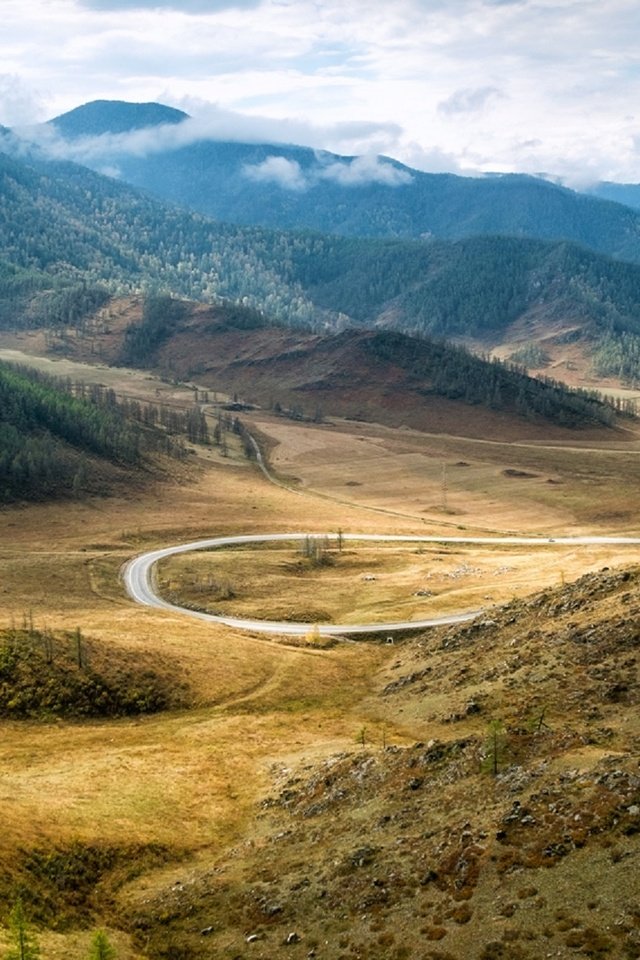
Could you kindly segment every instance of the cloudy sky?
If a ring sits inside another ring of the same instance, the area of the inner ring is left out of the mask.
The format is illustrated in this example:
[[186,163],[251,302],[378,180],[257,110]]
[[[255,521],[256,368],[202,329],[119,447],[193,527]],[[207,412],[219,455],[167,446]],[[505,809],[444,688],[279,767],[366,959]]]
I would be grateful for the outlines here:
[[640,4],[635,0],[0,0],[2,17],[0,40],[0,122],[11,127],[45,120],[92,99],[158,101],[187,110],[206,135],[296,142],[344,153],[385,153],[426,171],[516,171],[547,174],[576,186],[599,179],[640,182]]

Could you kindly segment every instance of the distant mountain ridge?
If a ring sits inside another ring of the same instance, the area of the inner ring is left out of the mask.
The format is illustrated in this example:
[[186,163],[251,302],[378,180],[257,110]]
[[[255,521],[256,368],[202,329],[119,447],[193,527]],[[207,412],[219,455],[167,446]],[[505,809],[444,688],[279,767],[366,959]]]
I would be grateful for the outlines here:
[[588,193],[603,199],[626,205],[634,209],[640,209],[640,184],[611,182],[609,181],[603,181],[589,188]]
[[[518,174],[477,177],[424,173],[383,157],[345,157],[297,146],[212,139],[185,114],[157,104],[129,104],[117,101],[94,101],[49,122],[70,142],[83,136],[104,137],[103,150],[97,141],[87,162],[95,169],[117,172],[120,179],[170,201],[221,221],[280,229],[308,229],[348,236],[459,239],[488,233],[551,240],[570,240],[616,257],[640,262],[640,215],[626,206],[565,188],[538,178]],[[108,135],[138,130],[135,154],[127,152],[122,136],[115,143]],[[154,144],[153,126],[170,124],[176,127],[175,143],[165,136]],[[139,134],[142,129],[149,140],[141,146]]]

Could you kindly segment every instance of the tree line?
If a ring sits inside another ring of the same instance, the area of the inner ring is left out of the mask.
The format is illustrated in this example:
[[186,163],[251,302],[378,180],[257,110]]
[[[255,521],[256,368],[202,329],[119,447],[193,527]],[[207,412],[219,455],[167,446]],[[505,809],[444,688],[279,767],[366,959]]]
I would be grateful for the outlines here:
[[113,391],[53,377],[33,369],[0,363],[0,502],[41,499],[63,495],[79,496],[93,487],[97,461],[103,460],[125,468],[138,468],[148,453],[157,452],[176,457],[187,455],[181,433],[193,441],[201,439],[206,431],[201,412],[196,408],[180,416],[133,401],[119,402]]
[[420,381],[419,390],[426,394],[431,393],[471,404],[482,404],[494,410],[511,409],[526,418],[540,417],[562,426],[579,427],[591,424],[613,425],[616,411],[611,403],[596,392],[570,388],[550,378],[530,378],[523,369],[514,364],[496,359],[488,361],[471,354],[463,348],[432,340],[416,340],[395,332],[387,331],[378,333],[366,341],[365,345],[376,358],[396,364]]
[[[8,926],[10,945],[3,955],[3,960],[40,960],[41,953],[37,938],[27,918],[21,897],[17,897],[8,918]],[[96,930],[92,937],[87,955],[87,960],[116,960],[117,954],[115,949],[104,930]]]

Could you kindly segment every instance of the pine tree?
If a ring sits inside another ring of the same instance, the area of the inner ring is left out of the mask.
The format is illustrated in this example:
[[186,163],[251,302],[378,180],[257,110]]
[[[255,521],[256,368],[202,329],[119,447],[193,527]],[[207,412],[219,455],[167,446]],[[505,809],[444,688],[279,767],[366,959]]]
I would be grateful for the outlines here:
[[13,944],[4,955],[4,960],[38,960],[40,953],[38,945],[30,931],[24,912],[22,901],[18,898],[9,916],[9,930]]
[[92,940],[88,960],[115,960],[116,956],[116,952],[109,940],[106,934],[103,930],[97,930]]

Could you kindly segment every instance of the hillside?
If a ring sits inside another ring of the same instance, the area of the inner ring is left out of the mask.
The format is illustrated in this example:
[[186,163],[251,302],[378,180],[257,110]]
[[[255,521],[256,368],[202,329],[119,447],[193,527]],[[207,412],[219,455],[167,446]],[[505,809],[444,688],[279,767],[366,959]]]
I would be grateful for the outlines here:
[[[372,721],[351,748],[322,760],[272,766],[272,790],[257,809],[241,845],[218,856],[208,868],[174,873],[171,883],[127,900],[128,920],[140,943],[150,944],[154,957],[226,957],[251,955],[262,960],[290,955],[445,960],[539,960],[542,956],[629,958],[640,957],[640,919],[635,896],[640,820],[640,779],[637,766],[637,660],[638,569],[589,574],[578,581],[493,610],[467,627],[436,630],[398,647],[369,701]],[[424,739],[398,746],[385,732],[384,718],[424,731]]]
[[150,298],[133,315],[128,300],[112,311],[109,333],[100,332],[100,323],[66,346],[85,357],[88,346],[108,362],[133,363],[236,395],[244,402],[274,409],[294,419],[318,420],[333,415],[398,426],[402,424],[431,432],[459,432],[462,417],[466,435],[500,438],[565,436],[575,429],[586,435],[607,431],[615,422],[614,411],[587,392],[569,392],[559,384],[532,379],[511,364],[489,362],[443,342],[413,338],[395,331],[350,330],[325,336],[273,326],[257,313],[230,305],[209,308],[163,298]]
[[515,323],[524,326],[519,339],[526,345],[528,318],[534,314],[544,339],[545,324],[582,342],[585,355],[599,354],[599,375],[619,375],[621,351],[632,360],[622,369],[626,379],[638,378],[636,350],[639,326],[640,266],[609,259],[569,244],[494,237],[453,242],[370,240],[277,232],[219,224],[157,202],[124,185],[72,164],[35,162],[31,164],[1,155],[2,199],[0,206],[0,320],[7,327],[76,324],[105,297],[105,288],[128,291],[154,286],[197,300],[235,299],[289,325],[326,329],[349,324],[374,325],[450,338],[477,337],[483,350],[500,344]]
[[[479,178],[423,173],[383,157],[346,157],[298,146],[217,141],[189,131],[189,119],[158,104],[135,105],[116,101],[100,101],[86,104],[51,121],[52,126],[72,140],[88,133],[105,138],[83,153],[94,169],[115,168],[122,180],[210,217],[230,222],[281,229],[305,229],[351,236],[461,239],[470,236],[496,234],[552,240],[571,240],[603,253],[636,260],[640,259],[640,215],[624,206],[573,191],[537,178],[519,175],[490,176]],[[155,143],[150,129],[156,109],[156,123],[181,123],[174,145],[164,139]],[[146,140],[128,149],[126,139],[111,136],[134,126],[138,110],[138,128],[145,128]],[[68,154],[81,159],[82,152]]]
[[[163,205],[84,168],[66,164],[26,163],[5,156],[1,161],[3,192],[0,216],[3,242],[0,248],[0,323],[8,327],[74,324],[105,300],[105,289],[136,290],[151,284],[199,300],[224,297],[250,304],[283,323],[321,328],[354,324],[384,326],[410,332],[470,340],[481,351],[515,339],[512,353],[539,340],[548,348],[550,329],[560,347],[567,338],[579,343],[586,371],[593,363],[593,375],[635,382],[640,375],[639,307],[640,301],[640,267],[606,258],[574,246],[495,237],[453,242],[384,241],[281,233],[221,225]],[[543,358],[530,366],[545,367]]]
[[41,374],[31,369],[0,363],[0,503],[75,497],[79,498],[88,493],[105,493],[117,482],[135,482],[141,468],[148,465],[149,454],[158,451],[179,455],[182,447],[151,424],[141,426],[142,413],[138,404],[138,422],[126,415],[125,408],[117,402],[114,394],[96,388],[87,392],[84,387]]
[[[294,241],[287,236],[220,225],[153,200],[131,188],[74,164],[34,161],[28,163],[0,153],[0,259],[21,271],[33,275],[34,283],[41,287],[106,283],[114,290],[139,289],[156,285],[184,296],[205,300],[222,296],[254,303],[282,319],[298,323],[319,321],[321,313],[295,284],[285,277],[279,264]],[[20,316],[14,313],[14,325],[20,325]]]

